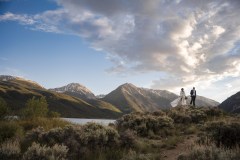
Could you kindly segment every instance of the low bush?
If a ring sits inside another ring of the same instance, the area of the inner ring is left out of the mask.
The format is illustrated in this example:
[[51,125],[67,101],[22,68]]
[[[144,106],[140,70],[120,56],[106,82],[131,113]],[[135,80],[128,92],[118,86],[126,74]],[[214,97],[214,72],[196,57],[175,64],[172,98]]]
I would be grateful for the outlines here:
[[119,137],[118,132],[114,129],[110,127],[106,127],[99,124],[93,123],[88,123],[88,124],[81,126],[67,126],[63,128],[55,128],[48,131],[43,131],[43,129],[41,128],[35,129],[27,133],[27,134],[24,141],[24,146],[26,146],[32,143],[33,142],[38,142],[38,143],[47,145],[52,146],[57,143],[62,144],[63,144],[68,147],[69,151],[68,157],[71,159],[78,159],[89,154],[93,151],[108,149],[111,148],[111,149],[115,148],[119,146]]
[[12,139],[13,140],[9,140],[4,142],[0,145],[0,159],[3,160],[15,160],[20,159],[21,155],[21,153],[19,141]]
[[121,133],[120,135],[120,139],[121,147],[128,148],[133,148],[135,145],[137,140],[136,133],[133,131],[129,129],[127,129],[127,130]]
[[207,116],[210,117],[222,117],[224,114],[224,112],[220,109],[216,107],[212,107],[214,108],[209,108],[205,110],[204,110]]
[[176,136],[173,136],[166,138],[163,142],[162,148],[173,149],[177,146],[178,143],[182,141],[182,137]]
[[15,122],[0,121],[0,143],[15,136],[20,135],[21,135],[22,128]]
[[156,115],[155,113],[133,113],[125,115],[124,116],[117,120],[117,122],[116,122],[118,130],[121,132],[128,129],[135,131],[139,136],[152,136],[152,134],[161,136],[165,136],[171,134],[171,130],[173,127],[173,120],[169,117],[165,115],[163,116]]
[[4,118],[7,114],[9,110],[7,106],[7,104],[4,99],[3,100],[0,96],[0,120],[3,119],[4,119]]
[[30,146],[24,154],[23,156],[23,160],[65,160],[67,157],[68,148],[66,146],[62,145],[55,144],[55,145],[51,147],[43,145],[43,146],[37,143],[33,143],[32,146]]
[[191,119],[191,117],[185,113],[182,112],[178,112],[177,110],[173,110],[168,113],[169,117],[171,117],[174,121],[174,123],[184,124],[188,124],[192,122]]
[[50,111],[47,113],[47,117],[50,118],[59,118],[60,117],[60,113],[52,111]]
[[198,132],[198,127],[195,126],[197,125],[191,125],[187,127],[184,131],[185,134],[194,134]]
[[21,120],[17,123],[21,126],[22,126],[25,131],[28,131],[38,127],[42,127],[46,130],[49,130],[53,128],[60,127],[65,127],[65,126],[70,124],[70,123],[64,120],[57,118],[50,118],[52,119],[46,118],[35,118],[34,120],[28,119]]
[[131,150],[128,152],[129,153],[124,156],[123,157],[121,160],[153,160],[157,159],[156,160],[160,158],[161,157],[150,154],[137,153],[137,152]]
[[183,124],[198,123],[202,123],[206,121],[207,119],[207,115],[204,111],[204,109],[200,108],[188,108],[184,109],[180,108],[174,108],[168,112],[168,116],[172,118],[173,119],[175,123]]
[[105,150],[99,149],[101,150],[97,150],[93,152],[92,152],[86,156],[83,157],[78,159],[79,160],[120,160],[123,156],[124,155],[127,153],[125,150],[119,149],[110,149],[106,150],[105,148]]
[[200,108],[196,108],[188,110],[188,113],[191,118],[191,122],[194,123],[201,123],[205,122],[207,118],[207,114]]
[[206,130],[207,134],[211,140],[217,147],[221,147],[230,148],[240,147],[240,123],[238,122],[229,122],[229,123],[219,121],[221,122],[212,122],[207,125]]
[[239,160],[240,158],[240,151],[239,149],[233,150],[229,150],[218,148],[215,146],[198,146],[200,147],[196,147],[190,151],[190,153],[184,155],[180,155],[178,158],[178,160]]
[[81,139],[82,144],[94,149],[94,148],[103,147],[110,147],[118,145],[119,141],[118,143],[119,136],[118,132],[112,128],[103,126],[99,124],[95,123],[89,123],[87,124],[82,126]]
[[156,111],[151,114],[154,116],[166,116],[166,113],[160,110],[158,111]]

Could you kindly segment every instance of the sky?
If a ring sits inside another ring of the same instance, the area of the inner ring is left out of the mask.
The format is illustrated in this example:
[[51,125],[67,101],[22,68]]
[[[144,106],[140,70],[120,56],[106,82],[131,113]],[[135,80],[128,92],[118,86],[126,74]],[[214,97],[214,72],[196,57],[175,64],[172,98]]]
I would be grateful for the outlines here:
[[132,83],[139,87],[166,90],[179,94],[180,89],[184,88],[188,95],[192,87],[196,88],[198,94],[221,102],[240,90],[240,4],[240,0],[118,0],[43,0],[39,1],[27,0],[0,0],[0,75],[11,75],[23,77],[37,82],[46,88],[56,88],[74,82],[84,85],[96,94],[106,94],[113,90],[123,83]]

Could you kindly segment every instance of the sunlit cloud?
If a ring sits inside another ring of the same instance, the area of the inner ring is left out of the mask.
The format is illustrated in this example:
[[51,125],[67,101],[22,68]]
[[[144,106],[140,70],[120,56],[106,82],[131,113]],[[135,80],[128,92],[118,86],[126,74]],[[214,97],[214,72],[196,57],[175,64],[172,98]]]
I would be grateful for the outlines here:
[[[156,72],[163,73],[168,76],[159,76],[159,79],[152,80],[151,87],[153,88],[177,90],[180,87],[189,87],[194,85],[200,88],[204,91],[211,85],[230,77],[239,77],[240,73],[240,21],[239,17],[240,13],[240,0],[204,0],[200,1],[186,0],[178,0],[168,1],[156,0],[152,1],[140,0],[133,0],[129,1],[125,0],[105,0],[101,1],[97,0],[55,0],[60,8],[33,15],[15,14],[10,12],[0,15],[0,21],[16,21],[23,25],[28,26],[30,29],[65,34],[70,34],[82,37],[90,44],[92,48],[105,52],[108,58],[113,64],[112,68],[107,69],[107,73],[113,73],[124,74],[133,72],[137,73]],[[229,82],[228,84],[234,85]]]

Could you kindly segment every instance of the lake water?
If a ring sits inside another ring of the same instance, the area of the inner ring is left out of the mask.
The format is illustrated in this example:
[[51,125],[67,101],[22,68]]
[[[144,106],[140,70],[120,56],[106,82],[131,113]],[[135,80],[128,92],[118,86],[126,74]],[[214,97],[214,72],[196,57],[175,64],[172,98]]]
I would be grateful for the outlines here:
[[61,118],[63,119],[71,122],[77,124],[85,124],[89,122],[93,122],[98,123],[104,125],[108,125],[109,123],[113,123],[117,120],[103,119],[89,119],[75,118]]

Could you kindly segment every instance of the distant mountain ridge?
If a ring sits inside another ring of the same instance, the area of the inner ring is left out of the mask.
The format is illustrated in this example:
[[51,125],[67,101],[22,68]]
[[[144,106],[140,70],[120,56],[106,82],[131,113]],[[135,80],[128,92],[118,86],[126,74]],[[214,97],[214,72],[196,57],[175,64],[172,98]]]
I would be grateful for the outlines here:
[[84,118],[116,118],[122,115],[119,110],[115,110],[110,106],[101,103],[97,105],[90,104],[82,99],[72,96],[65,94],[47,90],[35,82],[12,76],[0,76],[0,96],[5,100],[12,111],[18,113],[21,108],[25,105],[26,101],[34,96],[37,97],[45,96],[47,101],[49,105],[49,109],[53,111],[59,112],[63,117]]
[[103,100],[108,102],[111,103],[116,106],[124,113],[129,113],[133,111],[141,112],[152,111],[157,111],[155,110],[170,108],[170,102],[179,97],[175,94],[168,91],[147,89],[137,87],[131,83],[127,83],[120,86],[116,89],[104,97]]
[[71,83],[67,85],[62,87],[51,89],[48,90],[52,91],[65,94],[71,96],[82,99],[88,103],[94,106],[96,106],[100,108],[105,109],[105,108],[113,111],[120,112],[121,112],[120,110],[113,105],[107,102],[105,102],[99,99],[86,87],[78,83]]
[[[25,104],[28,99],[34,96],[38,97],[45,96],[49,104],[50,109],[54,111],[60,112],[62,116],[69,117],[96,118],[112,118],[121,116],[123,114],[133,112],[150,112],[155,111],[161,109],[166,109],[171,108],[170,103],[174,100],[180,96],[166,90],[157,90],[138,87],[130,83],[126,83],[118,87],[110,93],[106,95],[95,96],[88,88],[78,83],[71,83],[62,87],[47,90],[36,82],[17,77],[11,76],[0,76],[0,96],[4,98],[8,102],[12,108],[17,110]],[[210,107],[217,106],[220,104],[213,100],[201,96],[197,96],[196,103],[197,106]],[[188,98],[188,105],[190,102],[190,98]]]
[[231,96],[224,101],[219,105],[219,109],[220,108],[226,111],[226,112],[235,113],[240,113],[240,91],[235,94]]
[[[171,108],[171,107],[170,103],[174,100],[179,97],[179,96],[171,92],[164,90],[156,90],[144,88],[140,88],[130,83],[125,83],[104,97],[103,100],[108,102],[111,103],[119,108],[123,113],[138,112],[150,112],[155,111],[161,109],[166,109]],[[212,107],[217,106],[220,104],[219,103],[215,101],[202,96],[197,96],[196,101],[196,105],[202,107]],[[187,104],[191,103],[190,102],[190,98],[188,98],[188,100]]]
[[[196,100],[195,102],[196,106],[203,107],[217,107],[220,103],[214,100],[201,96],[197,95]],[[187,102],[187,104],[190,104],[191,97],[189,95]]]

